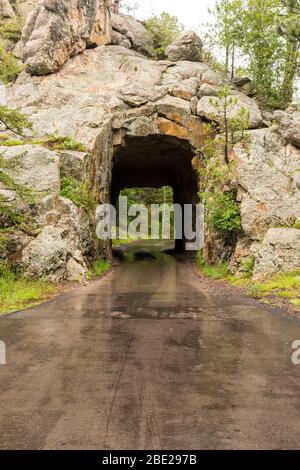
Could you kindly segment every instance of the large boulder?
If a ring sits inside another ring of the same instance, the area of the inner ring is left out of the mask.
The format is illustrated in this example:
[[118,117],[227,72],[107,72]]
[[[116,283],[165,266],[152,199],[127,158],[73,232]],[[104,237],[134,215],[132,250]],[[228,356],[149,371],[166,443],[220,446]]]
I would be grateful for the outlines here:
[[23,30],[21,42],[19,49],[28,72],[34,75],[43,75],[57,71],[70,57],[79,53],[87,48],[110,43],[111,39],[110,4],[109,0],[94,0],[90,1],[72,0],[42,0],[29,16]]
[[73,178],[80,182],[84,182],[89,180],[90,175],[92,167],[92,163],[93,159],[91,154],[84,152],[75,151],[67,150],[63,150],[59,152],[60,164],[60,173],[61,177]]
[[273,228],[268,231],[258,252],[254,270],[254,279],[258,280],[273,276],[277,274],[288,272],[294,272],[300,269],[300,230],[289,228]]
[[16,10],[17,14],[21,17],[23,21],[26,21],[28,17],[33,10],[37,5],[39,1],[40,0],[18,0],[18,2],[16,4]]
[[286,144],[284,140],[276,133],[276,129],[263,129],[248,132],[250,142],[248,146],[240,146],[235,149],[238,160],[237,172],[238,176],[239,192],[238,196],[241,203],[241,214],[244,233],[252,240],[262,240],[269,228],[276,226],[290,226],[300,219],[300,193],[298,182],[300,163],[300,150],[290,144]]
[[119,45],[126,47],[131,48],[141,53],[146,54],[150,54],[153,44],[152,39],[149,33],[143,25],[143,24],[131,16],[123,14],[119,14],[111,13],[112,31],[112,44]]
[[[232,97],[236,99],[236,103],[230,110],[228,114],[229,119],[233,117],[243,108],[249,112],[250,116],[250,128],[254,129],[260,127],[262,124],[262,116],[259,108],[256,102],[244,94],[232,89]],[[197,111],[197,116],[203,117],[207,119],[211,119],[218,122],[222,120],[224,112],[222,108],[222,104],[218,97],[213,98],[216,102],[217,106],[213,103],[210,95],[217,94],[218,92],[218,88],[214,87],[215,93],[211,92],[211,88],[206,92],[210,94],[207,96],[201,96],[198,102]],[[203,89],[200,88],[200,93],[203,93]],[[207,88],[206,80],[204,83]]]
[[169,60],[174,61],[181,61],[202,62],[203,60],[202,50],[203,44],[201,40],[197,34],[193,31],[189,31],[184,33],[175,41],[170,45],[166,48],[166,55]]
[[81,276],[87,271],[86,259],[92,253],[93,237],[93,231],[87,214],[81,209],[77,207],[68,199],[55,195],[47,197],[41,201],[39,208],[37,220],[42,228],[38,235],[30,241],[22,251],[20,262],[27,275],[37,277],[45,276],[54,281],[67,280],[75,280],[79,281]]
[[274,114],[275,119],[279,125],[278,128],[278,132],[285,138],[287,142],[289,142],[298,147],[300,147],[300,113],[295,107],[291,106],[286,112],[282,111],[276,111]]
[[0,153],[1,155],[0,166],[4,167],[5,173],[20,187],[24,187],[28,190],[32,190],[35,194],[49,192],[55,193],[59,192],[60,186],[59,163],[59,158],[56,152],[51,151],[39,145],[34,145],[29,144],[25,145],[20,145],[9,147],[0,146]]

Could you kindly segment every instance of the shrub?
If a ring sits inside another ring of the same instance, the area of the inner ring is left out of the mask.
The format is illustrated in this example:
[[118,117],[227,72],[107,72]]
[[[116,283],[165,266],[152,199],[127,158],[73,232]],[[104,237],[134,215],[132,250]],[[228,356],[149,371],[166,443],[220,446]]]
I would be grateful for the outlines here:
[[15,16],[14,18],[0,22],[0,37],[5,40],[11,41],[15,43],[16,43],[20,40],[22,31],[22,22],[18,16]]
[[[6,128],[6,129],[10,130],[15,133],[21,135],[23,134],[24,129],[31,129],[32,126],[25,115],[16,110],[0,104],[0,122],[2,122]],[[0,78],[1,80],[1,75]]]
[[99,277],[105,273],[106,271],[110,269],[111,265],[108,261],[101,259],[97,259],[93,264],[92,268],[87,274],[87,278],[90,279],[94,277]]
[[165,53],[166,49],[180,34],[183,30],[183,26],[179,22],[178,18],[169,14],[165,12],[161,12],[160,16],[156,15],[153,16],[144,22],[145,27],[149,32],[152,37],[153,43],[154,44],[152,52],[153,57],[159,60],[165,58]]
[[202,193],[203,200],[207,210],[207,223],[217,231],[235,232],[241,229],[241,220],[240,209],[239,205],[236,201],[234,193],[228,193],[217,192],[213,193]]
[[69,199],[76,205],[83,208],[89,212],[95,209],[96,205],[96,201],[92,196],[89,191],[86,183],[80,183],[75,179],[71,177],[63,177],[61,180],[61,190],[60,192],[61,196],[65,197]]
[[12,53],[6,51],[3,46],[0,45],[0,80],[7,84],[8,83],[15,80],[21,72],[23,70],[23,66],[19,64],[15,57],[14,57]]

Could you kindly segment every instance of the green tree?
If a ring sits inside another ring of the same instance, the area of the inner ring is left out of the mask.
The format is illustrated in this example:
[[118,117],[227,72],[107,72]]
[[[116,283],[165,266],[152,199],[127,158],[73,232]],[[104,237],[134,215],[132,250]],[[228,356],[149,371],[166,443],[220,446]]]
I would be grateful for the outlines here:
[[159,60],[165,58],[165,54],[166,48],[183,32],[183,27],[180,23],[177,17],[165,12],[163,12],[159,15],[154,15],[143,23],[152,36],[154,46],[152,53],[153,57]]
[[241,32],[241,18],[242,0],[221,0],[217,2],[215,9],[211,12],[215,12],[217,21],[214,26],[218,36],[219,43],[225,50],[225,73],[230,75],[233,79],[235,71],[235,61],[236,49],[241,40],[240,36]]
[[234,72],[234,53],[237,48],[246,61],[248,72],[253,82],[257,97],[261,104],[266,107],[277,108],[285,108],[292,100],[294,82],[299,68],[299,40],[298,36],[299,18],[298,12],[299,0],[221,0],[214,11],[216,18],[216,25],[218,33],[219,44],[224,47],[226,52],[225,69],[228,73],[229,65],[229,55],[231,50],[232,57],[231,76]]
[[0,122],[9,130],[19,135],[23,136],[24,129],[31,129],[31,124],[28,120],[26,116],[21,113],[17,110],[9,108],[3,105],[0,105]]
[[299,42],[300,40],[300,0],[281,0],[282,5],[284,10],[280,16],[279,21],[279,32],[284,36],[288,37],[290,41]]
[[232,96],[229,86],[225,86],[220,91],[218,97],[211,99],[211,103],[215,109],[215,113],[212,113],[210,117],[212,124],[205,124],[204,143],[201,151],[202,157],[202,161],[199,167],[202,188],[201,197],[204,203],[206,210],[206,218],[208,225],[215,230],[230,233],[235,232],[241,228],[240,212],[239,205],[236,201],[236,180],[235,176],[236,164],[233,151],[235,144],[244,145],[250,140],[244,131],[249,127],[249,113],[244,107],[237,108],[238,103],[236,97]]
[[299,71],[300,38],[300,0],[280,0],[283,7],[278,22],[278,30],[280,35],[285,39],[285,43],[283,75],[283,84],[281,88],[280,105],[283,107],[292,100],[293,95],[295,78]]

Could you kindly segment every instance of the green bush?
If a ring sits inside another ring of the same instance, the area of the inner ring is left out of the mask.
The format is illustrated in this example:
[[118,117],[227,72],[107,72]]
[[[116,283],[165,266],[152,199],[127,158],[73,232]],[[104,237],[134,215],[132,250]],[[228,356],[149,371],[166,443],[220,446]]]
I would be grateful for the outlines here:
[[240,209],[239,205],[236,201],[234,193],[228,193],[217,192],[213,193],[202,193],[202,197],[207,211],[207,223],[217,231],[230,232],[230,233],[235,232],[241,229],[241,220]]
[[8,83],[15,80],[21,72],[23,70],[23,66],[19,64],[15,57],[14,57],[12,53],[6,51],[3,46],[0,45],[0,80],[7,84]]
[[255,263],[255,258],[254,256],[250,256],[250,257],[241,263],[241,267],[244,274],[246,278],[250,278],[254,275],[253,274]]
[[165,58],[165,53],[166,49],[180,34],[183,30],[183,26],[179,22],[178,18],[169,14],[163,11],[159,16],[155,15],[150,18],[144,22],[145,27],[149,32],[152,37],[153,43],[154,44],[152,52],[153,57],[159,60]]
[[[32,126],[27,117],[23,114],[16,110],[0,104],[0,122],[2,122],[6,128],[6,129],[10,130],[15,133],[21,135],[23,134],[24,129],[31,129]],[[1,75],[0,78],[1,80]]]
[[61,188],[60,195],[69,199],[76,205],[83,208],[89,212],[94,210],[96,206],[96,201],[92,196],[89,191],[86,183],[80,183],[75,179],[71,177],[63,177],[61,180]]
[[17,16],[14,17],[14,18],[0,22],[0,37],[5,40],[11,41],[15,43],[16,43],[21,39],[22,27],[22,23],[21,19]]
[[88,270],[87,277],[88,279],[92,279],[94,277],[98,277],[102,276],[105,272],[109,270],[111,266],[110,262],[107,261],[102,259],[99,259],[94,262],[91,270],[89,272]]

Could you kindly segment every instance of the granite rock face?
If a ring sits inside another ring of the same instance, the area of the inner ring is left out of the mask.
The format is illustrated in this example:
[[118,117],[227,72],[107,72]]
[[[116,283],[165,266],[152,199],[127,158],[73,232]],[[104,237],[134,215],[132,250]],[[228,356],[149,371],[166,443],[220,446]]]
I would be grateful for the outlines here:
[[[207,241],[207,249],[215,261],[231,258],[231,266],[238,271],[245,260],[255,257],[255,276],[269,276],[280,270],[293,269],[290,239],[296,241],[299,232],[294,227],[300,219],[300,152],[298,141],[298,114],[294,109],[275,114],[277,123],[266,128],[256,102],[238,89],[235,85],[202,62],[202,42],[190,33],[170,48],[169,60],[154,61],[145,56],[152,45],[142,25],[128,16],[111,13],[109,2],[85,2],[79,14],[78,2],[42,1],[29,18],[23,34],[24,59],[28,68],[3,95],[7,105],[21,110],[32,121],[32,137],[37,140],[54,135],[71,136],[87,148],[81,152],[68,149],[51,151],[39,144],[1,148],[1,165],[8,177],[7,184],[0,183],[1,204],[10,210],[17,210],[30,220],[30,230],[24,231],[24,223],[14,229],[7,252],[0,256],[16,260],[23,265],[29,275],[45,275],[52,279],[73,279],[82,276],[93,258],[110,252],[108,243],[95,242],[95,216],[60,194],[62,178],[72,179],[90,190],[96,203],[114,201],[121,187],[130,187],[132,174],[145,185],[174,185],[177,200],[196,202],[201,183],[196,170],[201,163],[205,123],[220,120],[210,100],[212,96],[216,97],[225,83],[229,86],[233,97],[238,98],[235,112],[244,107],[250,114],[249,144],[235,147],[232,157],[237,161],[236,182],[238,186],[237,198],[241,208],[242,230],[233,246],[213,236]],[[99,11],[108,15],[108,28],[100,27],[97,18]],[[271,257],[274,239],[280,255],[280,263]],[[24,187],[34,192],[36,199],[33,203],[25,198]],[[9,226],[10,220],[4,217],[1,222]],[[105,45],[112,38],[113,45]]]
[[130,16],[121,13],[119,14],[111,13],[112,33],[112,39],[111,43],[115,45],[120,45],[126,47],[131,48],[143,54],[149,55],[153,45],[152,40],[150,35],[146,29],[141,22]]
[[202,50],[203,46],[202,41],[196,33],[192,31],[189,31],[184,33],[175,41],[167,47],[166,52],[167,58],[172,61],[179,61],[202,62],[203,60]]
[[282,111],[277,111],[273,114],[278,124],[278,130],[281,136],[288,142],[300,148],[300,113],[296,107],[291,106],[286,112]]
[[274,275],[287,272],[295,272],[300,269],[300,230],[291,228],[274,228],[269,229],[257,254],[254,272],[254,279],[261,280]]
[[110,0],[97,0],[87,1],[73,0],[69,1],[63,0],[44,0],[38,3],[27,19],[23,32],[19,50],[28,72],[34,75],[43,75],[55,72],[71,57],[88,48],[110,43],[111,39]]

